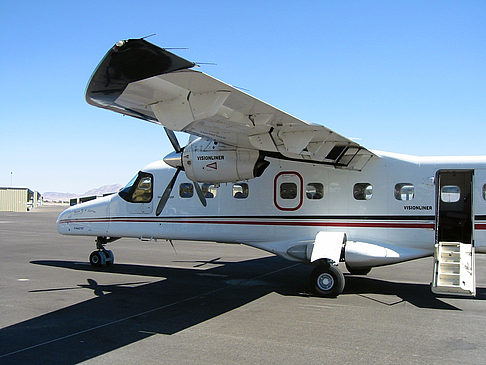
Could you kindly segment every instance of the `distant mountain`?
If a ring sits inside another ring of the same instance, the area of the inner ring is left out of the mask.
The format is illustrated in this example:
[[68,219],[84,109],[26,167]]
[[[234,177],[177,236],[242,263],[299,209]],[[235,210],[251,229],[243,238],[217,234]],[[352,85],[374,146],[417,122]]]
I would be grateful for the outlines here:
[[102,196],[100,195],[117,192],[124,186],[117,184],[111,185],[106,185],[96,188],[89,190],[82,194],[67,193],[53,192],[46,192],[42,194],[44,201],[49,201],[53,202],[64,201],[66,202],[73,198],[91,196]]
[[118,184],[114,184],[112,185],[105,185],[98,188],[93,189],[89,190],[82,195],[82,196],[86,196],[101,195],[109,193],[118,192],[123,186]]
[[78,197],[78,195],[73,193],[69,193],[49,192],[44,192],[46,193],[42,193],[42,196],[44,201],[55,202],[64,202],[68,201],[72,198]]

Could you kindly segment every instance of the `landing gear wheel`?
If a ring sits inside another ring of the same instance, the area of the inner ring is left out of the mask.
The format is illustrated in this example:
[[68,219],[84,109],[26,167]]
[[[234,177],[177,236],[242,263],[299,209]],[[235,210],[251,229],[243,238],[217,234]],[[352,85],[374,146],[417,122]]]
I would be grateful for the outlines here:
[[93,267],[100,267],[109,266],[113,264],[114,262],[114,256],[111,250],[99,250],[97,251],[93,251],[90,255],[89,259],[90,263]]
[[106,258],[106,265],[109,266],[113,264],[114,264],[114,255],[112,251],[110,250],[106,250],[104,251]]
[[102,252],[100,251],[93,251],[90,255],[89,259],[91,266],[96,267],[101,267],[102,265],[102,261],[103,261],[100,253]]
[[346,264],[346,268],[349,272],[350,274],[355,275],[366,275],[371,271],[371,267],[358,268],[354,268],[350,267]]
[[328,265],[320,265],[315,268],[311,274],[310,279],[310,285],[313,292],[317,295],[323,297],[335,297],[343,292],[345,282],[344,275],[336,266]]

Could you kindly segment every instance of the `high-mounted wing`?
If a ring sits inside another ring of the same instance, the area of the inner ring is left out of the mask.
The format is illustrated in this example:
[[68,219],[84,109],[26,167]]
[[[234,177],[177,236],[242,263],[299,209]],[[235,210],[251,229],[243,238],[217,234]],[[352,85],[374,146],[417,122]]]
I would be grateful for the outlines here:
[[300,161],[329,164],[344,168],[361,169],[374,154],[353,141],[346,138],[321,125],[307,123],[253,97],[236,88],[194,69],[195,64],[142,39],[133,39],[118,42],[108,52],[95,71],[89,83],[86,94],[86,99],[90,104],[159,124],[172,130],[181,131],[207,138],[230,145],[263,151],[269,156]]

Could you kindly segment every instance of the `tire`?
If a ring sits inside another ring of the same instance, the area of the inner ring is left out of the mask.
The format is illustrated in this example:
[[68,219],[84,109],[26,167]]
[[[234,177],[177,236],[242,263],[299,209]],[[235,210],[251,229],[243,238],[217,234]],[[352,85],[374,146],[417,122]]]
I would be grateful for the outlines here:
[[114,255],[112,251],[110,250],[105,250],[106,260],[106,265],[109,266],[113,264],[114,264]]
[[370,272],[372,268],[370,267],[357,268],[353,268],[347,265],[346,263],[346,268],[349,272],[350,274],[355,275],[366,275]]
[[331,265],[320,265],[315,268],[311,274],[310,279],[310,283],[312,291],[318,296],[325,297],[335,297],[342,293],[344,289],[345,281],[343,273],[336,267]]
[[89,259],[91,266],[96,267],[101,267],[102,265],[102,259],[100,253],[100,251],[93,251],[90,255]]

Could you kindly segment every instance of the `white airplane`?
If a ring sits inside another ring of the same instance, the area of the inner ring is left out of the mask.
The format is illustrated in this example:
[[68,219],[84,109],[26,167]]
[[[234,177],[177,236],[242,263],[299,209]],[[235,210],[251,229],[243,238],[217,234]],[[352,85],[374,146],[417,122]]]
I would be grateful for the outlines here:
[[[246,244],[275,254],[286,259],[314,265],[309,284],[316,295],[332,297],[344,291],[345,279],[337,264],[343,261],[350,274],[365,275],[373,268],[435,255],[431,289],[436,293],[475,295],[474,253],[486,253],[486,157],[419,157],[371,151],[323,126],[304,122],[233,87],[195,69],[195,64],[139,38],[116,42],[93,73],[85,95],[89,104],[148,121],[163,126],[175,150],[161,161],[153,162],[141,170],[119,193],[68,208],[58,217],[57,228],[61,234],[95,236],[97,250],[90,254],[90,263],[96,267],[114,263],[113,253],[105,248],[105,244],[123,237],[135,237],[140,239],[195,240]],[[173,131],[183,131],[192,135],[186,147],[180,147]],[[134,142],[143,142],[143,136],[134,133]]]

